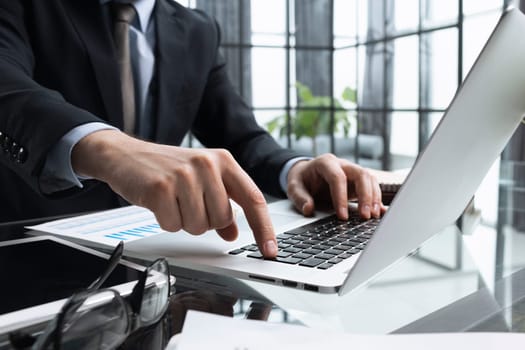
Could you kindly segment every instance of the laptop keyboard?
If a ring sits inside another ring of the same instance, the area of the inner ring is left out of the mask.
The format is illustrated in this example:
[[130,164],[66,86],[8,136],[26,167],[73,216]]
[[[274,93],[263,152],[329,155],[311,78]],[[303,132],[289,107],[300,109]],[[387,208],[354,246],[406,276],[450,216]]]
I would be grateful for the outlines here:
[[[277,257],[273,260],[278,262],[320,269],[327,269],[361,251],[371,237],[381,219],[362,220],[357,213],[351,212],[349,220],[345,221],[340,220],[334,215],[324,218],[277,235],[278,249]],[[246,256],[250,258],[264,259],[256,244],[252,244],[230,251],[229,254],[236,255],[247,252]]]

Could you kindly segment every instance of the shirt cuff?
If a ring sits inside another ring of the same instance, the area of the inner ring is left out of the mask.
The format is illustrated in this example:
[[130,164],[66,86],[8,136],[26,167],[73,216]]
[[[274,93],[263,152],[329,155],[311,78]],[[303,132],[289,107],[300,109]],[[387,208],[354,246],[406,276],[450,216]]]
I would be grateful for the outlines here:
[[304,160],[310,160],[314,158],[308,157],[297,157],[291,159],[286,162],[281,171],[279,177],[279,181],[281,188],[285,194],[286,192],[287,194],[287,181],[289,170],[298,162]]
[[81,181],[90,178],[79,176],[74,171],[71,162],[71,153],[73,148],[81,139],[90,134],[97,131],[109,129],[119,130],[114,127],[104,123],[98,122],[91,122],[79,126],[71,130],[62,137],[51,149],[47,156],[40,181],[41,186],[43,193],[51,193],[70,188],[74,186],[83,187]]

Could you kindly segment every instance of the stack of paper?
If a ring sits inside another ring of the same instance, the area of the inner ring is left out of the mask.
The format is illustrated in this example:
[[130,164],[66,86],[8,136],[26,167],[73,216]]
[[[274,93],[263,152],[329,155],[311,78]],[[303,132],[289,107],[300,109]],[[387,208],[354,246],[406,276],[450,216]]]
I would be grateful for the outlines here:
[[188,311],[182,333],[168,346],[168,350],[199,350],[203,349],[226,350],[266,350],[270,349],[313,350],[325,349],[382,350],[457,350],[523,350],[525,342],[525,333],[438,333],[416,334],[376,335],[357,335],[348,333],[328,332],[299,326],[233,318],[193,311]]

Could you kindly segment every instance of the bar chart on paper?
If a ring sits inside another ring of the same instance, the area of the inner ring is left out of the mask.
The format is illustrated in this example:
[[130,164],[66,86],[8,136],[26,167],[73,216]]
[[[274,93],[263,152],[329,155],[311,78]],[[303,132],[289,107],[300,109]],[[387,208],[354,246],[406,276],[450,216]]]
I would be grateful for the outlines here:
[[47,222],[39,225],[26,227],[40,233],[47,233],[76,240],[93,243],[97,245],[114,247],[121,241],[128,242],[152,236],[157,234],[167,232],[161,229],[152,212],[147,209],[136,206],[125,207],[59,220]]

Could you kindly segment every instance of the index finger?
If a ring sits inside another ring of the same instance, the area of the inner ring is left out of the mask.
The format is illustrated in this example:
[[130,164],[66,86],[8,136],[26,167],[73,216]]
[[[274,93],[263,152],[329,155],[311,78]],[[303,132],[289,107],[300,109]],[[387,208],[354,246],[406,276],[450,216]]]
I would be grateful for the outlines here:
[[266,257],[274,258],[277,254],[277,244],[273,228],[268,211],[266,201],[262,193],[258,188],[250,177],[236,163],[235,166],[227,168],[223,177],[224,184],[227,192],[232,199],[242,207],[257,244],[262,254]]

